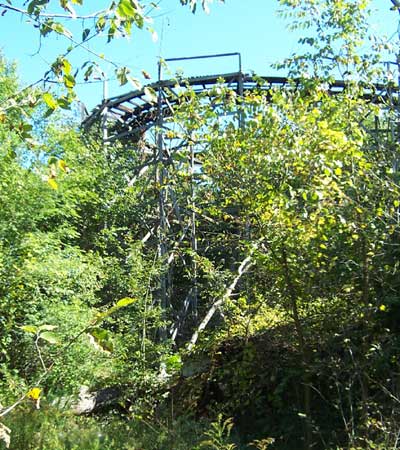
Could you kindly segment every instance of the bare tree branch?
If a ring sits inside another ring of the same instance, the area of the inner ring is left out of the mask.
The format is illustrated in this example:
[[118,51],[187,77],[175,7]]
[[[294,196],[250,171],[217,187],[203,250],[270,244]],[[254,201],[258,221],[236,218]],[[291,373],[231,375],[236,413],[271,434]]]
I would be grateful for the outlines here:
[[397,9],[400,14],[400,0],[391,0],[391,1],[393,5],[393,9]]
[[219,307],[225,303],[232,295],[238,283],[241,278],[249,269],[253,264],[252,259],[254,252],[257,249],[258,245],[257,243],[252,249],[249,254],[241,263],[237,271],[237,275],[229,286],[226,290],[224,295],[218,300],[214,302],[204,318],[196,330],[193,334],[190,341],[188,345],[188,350],[191,351],[195,345],[198,339],[200,333],[204,330]]
[[[103,14],[107,14],[109,11],[108,9],[105,9],[86,15],[63,14],[57,13],[38,13],[38,17],[52,18],[73,19],[79,19],[84,20],[89,19],[96,18]],[[0,8],[23,14],[24,15],[31,16],[27,10],[21,9],[5,3],[0,3]]]

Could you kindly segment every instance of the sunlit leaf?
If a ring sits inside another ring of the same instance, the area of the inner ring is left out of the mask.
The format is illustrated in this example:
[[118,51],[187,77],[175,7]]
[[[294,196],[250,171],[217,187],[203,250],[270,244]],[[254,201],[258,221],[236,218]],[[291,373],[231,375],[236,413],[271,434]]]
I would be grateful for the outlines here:
[[147,87],[145,87],[144,90],[145,95],[149,102],[156,103],[157,101],[157,95],[153,88]]
[[47,182],[52,189],[56,190],[58,189],[58,185],[56,181],[55,182],[54,178],[49,178],[47,181]]
[[95,342],[103,351],[112,352],[113,350],[113,346],[112,337],[111,333],[107,330],[100,328],[97,327],[92,329],[91,330],[89,334],[93,338]]
[[116,70],[116,75],[119,82],[121,86],[126,84],[128,81],[128,76],[130,72],[130,70],[126,67],[121,67]]
[[72,34],[69,30],[60,23],[56,22],[54,22],[51,27],[55,32],[61,35],[63,35],[69,38],[72,38],[73,35]]
[[128,298],[124,298],[118,301],[115,306],[117,306],[119,308],[125,307],[129,305],[130,305],[136,301],[136,299],[126,297]]
[[57,101],[55,100],[53,96],[50,92],[47,92],[43,94],[42,97],[44,101],[49,108],[53,110],[56,109],[57,105]]
[[120,0],[120,1],[117,8],[117,13],[121,16],[125,18],[133,17],[137,11],[130,0]]
[[63,72],[67,75],[70,74],[72,67],[69,61],[65,58],[63,58],[62,61],[63,68]]
[[38,400],[40,397],[42,390],[41,388],[35,387],[34,387],[27,393],[27,397],[33,400]]
[[42,333],[40,333],[39,337],[47,342],[51,344],[56,344],[60,343],[60,339],[58,335],[50,331],[46,331]]
[[68,89],[72,89],[75,86],[76,82],[74,76],[70,74],[65,74],[63,78],[64,84]]
[[24,325],[19,328],[26,332],[30,333],[35,334],[38,332],[38,327],[37,327],[33,325]]
[[63,160],[59,160],[58,163],[59,168],[64,172],[68,172],[68,167],[65,161]]
[[336,167],[334,171],[335,175],[339,176],[342,175],[342,169],[340,167]]
[[58,329],[58,327],[54,325],[49,325],[46,324],[39,326],[38,329],[39,332],[44,331],[52,331],[56,329],[57,327]]

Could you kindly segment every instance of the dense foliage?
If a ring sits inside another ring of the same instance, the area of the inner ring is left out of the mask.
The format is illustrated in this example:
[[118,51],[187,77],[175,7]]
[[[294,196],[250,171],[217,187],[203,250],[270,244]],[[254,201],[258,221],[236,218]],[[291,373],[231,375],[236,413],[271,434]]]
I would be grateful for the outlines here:
[[[202,94],[181,88],[175,114],[156,130],[157,137],[171,144],[166,158],[145,134],[136,143],[103,143],[97,128],[83,131],[71,119],[44,113],[24,102],[9,110],[5,120],[0,119],[0,445],[15,449],[236,449],[386,449],[398,447],[399,430],[399,242],[398,99],[396,88],[379,66],[380,43],[365,54],[364,40],[368,36],[365,1],[282,0],[282,5],[314,35],[303,40],[312,50],[283,62],[293,78],[283,89],[266,89],[260,77],[258,88],[241,97],[222,84]],[[18,87],[14,66],[0,60],[0,102],[8,101]],[[108,399],[96,409],[78,410],[95,394]],[[346,88],[333,96],[328,85],[339,72]],[[40,9],[49,2],[30,2]],[[387,87],[376,93],[377,81]],[[33,91],[28,94],[35,100],[40,93]]]

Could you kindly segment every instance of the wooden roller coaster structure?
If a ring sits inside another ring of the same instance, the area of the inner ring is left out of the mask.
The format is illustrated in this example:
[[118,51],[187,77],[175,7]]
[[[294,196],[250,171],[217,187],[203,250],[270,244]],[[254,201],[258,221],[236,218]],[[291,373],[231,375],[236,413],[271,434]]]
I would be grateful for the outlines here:
[[[189,149],[189,169],[192,180],[191,198],[189,200],[190,208],[180,207],[174,195],[164,185],[168,172],[168,163],[171,157],[171,149],[167,149],[165,137],[165,121],[172,119],[176,108],[182,100],[182,91],[189,88],[197,94],[203,93],[222,86],[234,91],[240,97],[251,91],[261,92],[268,96],[276,89],[296,89],[296,82],[285,77],[273,76],[259,76],[243,73],[241,65],[241,57],[239,53],[227,53],[223,54],[167,59],[158,63],[158,81],[127,93],[103,100],[82,123],[85,130],[95,126],[100,127],[104,144],[109,145],[117,142],[130,147],[135,147],[143,139],[148,142],[148,133],[152,134],[153,143],[146,148],[156,169],[154,173],[156,185],[159,186],[158,213],[158,222],[142,241],[146,241],[152,234],[157,240],[159,258],[170,266],[174,259],[175,247],[171,242],[178,243],[189,238],[192,252],[198,253],[197,239],[196,195],[195,191],[196,152],[193,146]],[[238,71],[185,78],[163,79],[162,72],[164,64],[174,61],[237,56],[239,64]],[[394,111],[399,118],[398,87],[392,83],[364,86],[363,97],[371,102],[384,104],[386,109]],[[170,336],[174,341],[190,309],[196,321],[198,299],[197,284],[197,269],[195,257],[192,261],[192,286],[182,303],[180,312],[174,315],[174,324],[170,330]],[[160,306],[166,311],[170,305],[171,287],[171,278],[165,271],[160,277],[160,286],[157,295]],[[396,130],[384,128],[377,117],[373,131],[378,140],[382,133],[390,133],[397,143],[400,135],[400,126]],[[346,81],[336,80],[325,87],[331,96],[343,93],[346,89]],[[178,216],[176,222],[181,224],[180,235],[171,239],[170,214]],[[169,337],[167,328],[160,330],[160,338]],[[176,148],[183,147],[177,144]],[[180,217],[184,213],[185,218]]]

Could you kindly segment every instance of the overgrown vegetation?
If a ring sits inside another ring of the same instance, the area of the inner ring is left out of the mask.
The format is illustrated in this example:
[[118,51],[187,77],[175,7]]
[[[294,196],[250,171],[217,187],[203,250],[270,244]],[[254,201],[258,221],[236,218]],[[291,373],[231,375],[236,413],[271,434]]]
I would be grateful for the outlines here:
[[[398,160],[398,89],[382,70],[379,42],[365,54],[368,33],[366,3],[362,1],[281,0],[287,14],[310,30],[312,37],[302,39],[312,49],[283,63],[292,79],[283,89],[266,89],[260,77],[258,88],[241,96],[222,85],[200,94],[181,88],[174,114],[155,133],[172,144],[167,157],[157,158],[155,146],[144,134],[136,144],[104,144],[97,130],[87,131],[55,112],[43,121],[41,110],[23,105],[8,112],[6,121],[0,118],[0,446],[12,449],[149,449],[160,450],[215,449],[396,449],[400,445],[399,235],[400,190]],[[0,60],[0,104],[9,100],[18,85],[14,66]],[[339,73],[346,86],[333,96],[328,86]],[[163,300],[162,286],[168,280],[168,301]],[[160,198],[167,213],[160,225]],[[201,168],[193,172],[194,154]]]

